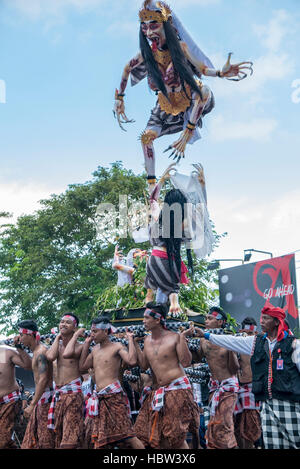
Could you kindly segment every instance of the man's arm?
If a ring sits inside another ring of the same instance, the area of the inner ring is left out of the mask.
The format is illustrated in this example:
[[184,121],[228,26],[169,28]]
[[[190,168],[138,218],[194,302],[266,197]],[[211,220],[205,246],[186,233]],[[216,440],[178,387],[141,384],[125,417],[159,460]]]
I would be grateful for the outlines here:
[[133,338],[133,333],[131,333],[127,331],[126,336],[126,337],[128,341],[128,352],[125,347],[121,347],[119,350],[119,354],[123,361],[130,366],[134,366],[137,365],[138,357]]
[[49,361],[53,362],[58,358],[59,352],[59,342],[61,339],[61,334],[59,333],[56,337],[52,345],[48,350],[46,353],[46,356]]
[[15,365],[27,370],[31,370],[32,368],[32,360],[30,356],[28,355],[26,351],[21,348],[17,347],[17,351],[13,350],[12,353],[11,358],[11,362]]
[[239,353],[246,355],[251,355],[253,347],[255,336],[241,337],[236,337],[232,335],[221,335],[211,334],[208,332],[204,332],[199,328],[195,327],[195,330],[198,336],[210,341],[213,344],[225,348],[234,352]]
[[138,364],[142,370],[147,370],[150,366],[146,356],[145,351],[142,351],[138,343],[140,339],[139,338],[135,338],[134,341],[134,345],[136,350],[137,356]]
[[24,411],[25,417],[29,418],[34,409],[34,408],[42,396],[47,386],[48,381],[48,377],[49,363],[45,354],[41,353],[37,358],[37,373],[35,373],[35,379],[38,375],[38,379],[35,385],[35,391],[34,396],[30,404]]
[[77,341],[79,337],[84,337],[85,328],[81,328],[76,331],[71,339],[66,346],[64,351],[63,354],[63,358],[65,359],[76,358],[76,359],[80,358],[82,347],[78,347],[78,344],[79,345]]
[[188,347],[187,337],[194,331],[193,327],[192,327],[187,330],[179,334],[179,335],[176,346],[176,350],[178,358],[179,361],[184,368],[188,367],[191,365],[192,359],[192,355]]
[[92,337],[88,337],[85,341],[82,348],[79,363],[79,367],[81,371],[86,370],[90,370],[88,369],[93,368],[93,353],[89,353],[89,348],[92,341]]

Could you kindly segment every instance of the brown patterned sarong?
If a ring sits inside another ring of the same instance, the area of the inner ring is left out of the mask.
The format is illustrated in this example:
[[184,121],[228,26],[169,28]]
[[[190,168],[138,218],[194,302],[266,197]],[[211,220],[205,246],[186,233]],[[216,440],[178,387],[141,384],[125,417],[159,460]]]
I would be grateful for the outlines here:
[[110,444],[130,438],[135,437],[135,435],[129,415],[128,410],[127,403],[123,393],[119,392],[119,393],[106,394],[99,396],[99,414],[93,418],[93,423],[92,440],[94,444],[94,448],[97,449]]
[[13,449],[17,447],[12,438],[13,433],[16,420],[21,410],[21,400],[11,401],[13,402],[4,403],[0,405],[0,449]]
[[208,449],[232,449],[237,447],[237,443],[234,430],[234,420],[233,416],[237,398],[237,394],[234,392],[224,392],[220,397],[219,405],[216,408],[215,415],[211,416],[208,424],[206,436]]
[[94,448],[94,444],[92,442],[92,431],[93,427],[94,419],[90,418],[91,417],[86,417],[84,421],[84,436],[83,449],[92,449]]
[[193,393],[191,389],[180,389],[166,392],[164,396],[164,403],[163,407],[159,412],[152,410],[151,406],[155,391],[152,391],[145,400],[140,411],[134,427],[137,436],[145,446],[149,446],[152,448],[161,449],[163,440],[168,449],[178,449],[186,439],[188,432],[198,437],[198,431],[200,423],[199,409],[193,398]]
[[56,403],[54,417],[55,415],[55,427],[54,431],[55,435],[55,448],[68,449],[75,449],[81,446],[84,434],[84,416],[83,412],[84,398],[82,393],[72,393],[68,394],[61,394],[60,399]]
[[46,403],[41,405],[36,405],[30,417],[26,430],[21,449],[53,449],[55,446],[55,435],[53,431],[47,428],[47,422],[48,414],[50,403]]
[[254,443],[260,438],[261,434],[261,421],[260,414],[258,410],[252,410],[246,409],[241,413],[235,416],[235,428],[237,439],[242,439],[252,443]]

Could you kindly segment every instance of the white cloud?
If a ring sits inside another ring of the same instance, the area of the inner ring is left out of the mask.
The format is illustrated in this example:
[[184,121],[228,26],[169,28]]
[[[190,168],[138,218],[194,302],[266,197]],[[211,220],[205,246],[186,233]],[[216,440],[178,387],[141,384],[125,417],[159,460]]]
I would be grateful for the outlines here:
[[[221,196],[217,197],[212,194],[209,197],[209,209],[211,218],[213,219],[218,233],[228,232],[227,238],[223,239],[219,248],[213,254],[212,258],[229,259],[242,258],[244,249],[255,249],[272,252],[274,256],[284,255],[300,248],[299,236],[300,218],[300,190],[295,190],[280,196],[276,199],[271,200],[267,197],[259,199],[246,197],[240,199]],[[262,260],[261,254],[257,259]],[[223,265],[223,268],[231,266]]]
[[283,41],[293,30],[292,26],[293,22],[292,16],[288,14],[286,10],[281,9],[274,11],[271,19],[267,25],[261,25],[253,24],[253,31],[261,41],[264,46],[270,51],[274,52],[279,50],[281,46]]
[[276,120],[269,118],[253,118],[252,120],[244,122],[231,120],[228,115],[225,119],[222,115],[217,115],[210,121],[210,134],[212,139],[217,142],[232,140],[252,140],[260,142],[265,142],[269,141],[272,134],[276,129],[278,125]]
[[35,183],[26,184],[22,185],[18,182],[6,183],[0,182],[0,212],[8,212],[13,214],[13,217],[8,219],[0,218],[0,224],[7,223],[14,223],[19,216],[26,214],[31,214],[40,208],[39,200],[49,198],[52,193],[61,193],[64,189],[56,188],[50,188],[43,185],[39,185]]
[[84,11],[98,6],[107,1],[105,0],[3,0],[7,5],[14,8],[32,20],[37,20],[42,17],[53,16],[59,16],[65,9],[70,7],[82,11]]

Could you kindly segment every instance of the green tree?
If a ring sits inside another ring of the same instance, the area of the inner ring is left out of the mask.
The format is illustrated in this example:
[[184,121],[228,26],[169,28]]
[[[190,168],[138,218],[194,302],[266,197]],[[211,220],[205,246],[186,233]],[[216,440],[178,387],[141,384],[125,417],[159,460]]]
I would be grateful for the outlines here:
[[[104,237],[97,235],[97,207],[103,203],[110,203],[117,207],[119,203],[119,194],[128,194],[132,200],[143,202],[146,183],[144,176],[137,176],[122,167],[121,162],[116,162],[108,169],[100,166],[93,174],[93,179],[83,184],[71,184],[66,191],[59,195],[52,195],[49,199],[40,201],[41,208],[34,214],[19,217],[15,225],[4,225],[0,234],[0,321],[9,332],[19,319],[32,318],[38,321],[42,331],[47,331],[54,326],[62,313],[71,310],[77,314],[83,323],[88,324],[90,319],[94,314],[96,300],[104,288],[115,283],[115,274],[110,267],[115,247]],[[119,239],[120,248],[126,249],[131,246],[132,239]],[[117,233],[119,220],[116,221]]]

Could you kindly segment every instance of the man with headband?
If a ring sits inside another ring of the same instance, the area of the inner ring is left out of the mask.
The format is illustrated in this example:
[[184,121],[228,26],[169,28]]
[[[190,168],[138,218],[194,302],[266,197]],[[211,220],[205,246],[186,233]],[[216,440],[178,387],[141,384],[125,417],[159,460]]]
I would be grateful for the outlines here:
[[235,352],[251,356],[251,364],[253,379],[253,392],[257,401],[262,401],[262,408],[261,412],[263,440],[265,449],[293,449],[300,448],[300,342],[291,334],[285,321],[285,312],[281,309],[270,304],[262,309],[261,320],[262,333],[254,336],[244,337],[222,336],[206,333],[196,328],[198,336],[203,337],[211,343],[226,348]]
[[[124,443],[134,449],[145,449],[140,440],[135,436],[130,417],[130,405],[126,394],[122,388],[119,379],[122,361],[129,366],[135,366],[137,362],[137,358],[133,340],[133,334],[129,332],[125,333],[128,341],[128,349],[119,342],[115,343],[110,340],[110,336],[114,329],[110,323],[108,318],[101,317],[92,321],[91,332],[91,336],[85,340],[82,352],[80,362],[81,369],[87,369],[94,368],[96,388],[93,394],[87,403],[87,415],[93,419],[92,432],[92,440],[95,449],[100,449],[110,445],[118,445],[118,443]],[[92,341],[96,343],[91,353],[88,352]],[[84,329],[80,329],[82,334]]]
[[0,345],[0,449],[13,449],[17,447],[12,439],[16,418],[22,409],[20,389],[15,376],[15,367],[17,366],[31,371],[31,358],[25,351],[20,341],[20,336],[14,337],[15,348],[4,345]]
[[46,358],[47,347],[40,343],[40,337],[36,322],[32,320],[24,320],[18,324],[20,336],[20,342],[31,350],[33,354],[32,359],[32,368],[34,376],[35,388],[35,392],[32,400],[29,406],[24,409],[24,416],[29,419],[23,441],[21,447],[23,449],[50,449],[54,448],[54,435],[52,431],[47,428],[47,418],[51,400],[53,396],[53,364]]
[[[211,378],[209,384],[209,403],[210,419],[207,428],[206,436],[208,449],[233,449],[237,447],[237,442],[235,437],[233,416],[236,403],[239,386],[238,380],[236,375],[238,368],[238,363],[236,355],[221,347],[211,344],[204,340],[200,340],[200,345],[197,354],[197,361],[201,362],[205,356],[211,373]],[[219,307],[212,307],[209,311],[206,317],[205,324],[206,330],[214,330],[220,334],[224,334],[224,329],[226,325],[227,317],[226,313]]]
[[193,433],[194,448],[198,448],[199,411],[198,406],[194,400],[192,388],[183,368],[190,366],[192,357],[188,348],[186,336],[192,332],[192,328],[179,334],[169,331],[166,326],[167,306],[163,304],[148,303],[144,315],[144,328],[152,334],[144,339],[144,350],[142,351],[136,338],[135,343],[139,365],[143,371],[151,368],[155,385],[153,391],[143,403],[134,427],[138,437],[145,445],[155,449],[189,449],[186,440],[188,432]]
[[[260,439],[261,435],[260,402],[256,401],[252,389],[252,373],[250,359],[249,355],[238,354],[239,365],[238,376],[240,388],[239,387],[238,398],[234,414],[235,416],[235,431],[238,444],[240,449],[253,449],[256,442]],[[241,335],[248,336],[252,336],[256,335],[258,330],[256,320],[250,317],[246,317],[242,322],[239,332]]]
[[48,427],[55,432],[55,448],[68,449],[75,449],[81,446],[84,430],[84,425],[83,404],[84,402],[81,385],[81,371],[79,367],[79,361],[83,345],[79,344],[77,340],[79,336],[77,329],[79,321],[76,315],[72,313],[67,313],[63,315],[59,324],[59,332],[51,347],[46,354],[49,361],[53,362],[57,359],[57,372],[54,395],[50,407],[48,415]]

